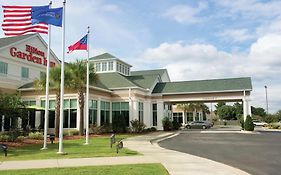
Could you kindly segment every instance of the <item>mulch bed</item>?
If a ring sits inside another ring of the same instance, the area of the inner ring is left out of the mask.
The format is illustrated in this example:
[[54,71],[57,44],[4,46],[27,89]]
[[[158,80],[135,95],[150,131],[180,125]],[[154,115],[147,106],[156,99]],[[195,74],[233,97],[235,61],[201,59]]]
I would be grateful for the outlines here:
[[[9,147],[20,147],[29,145],[34,144],[42,144],[43,146],[43,140],[38,140],[25,138],[22,142],[0,142],[0,144],[4,144]],[[85,138],[85,136],[81,136],[77,135],[79,136],[64,136],[63,140],[74,140],[78,139]],[[89,135],[90,138],[99,137],[103,137],[108,135]],[[56,138],[54,142],[58,142],[58,139],[60,138]],[[48,143],[50,143],[49,139],[48,138]]]

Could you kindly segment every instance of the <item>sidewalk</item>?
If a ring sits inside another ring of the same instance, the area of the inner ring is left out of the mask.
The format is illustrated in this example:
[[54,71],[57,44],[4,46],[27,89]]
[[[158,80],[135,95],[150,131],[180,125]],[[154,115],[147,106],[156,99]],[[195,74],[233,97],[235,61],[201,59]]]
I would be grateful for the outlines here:
[[132,164],[154,163],[161,163],[155,159],[152,158],[147,156],[121,156],[119,157],[107,157],[87,158],[83,158],[61,159],[51,159],[39,160],[17,161],[8,161],[0,163],[0,170],[6,170],[25,169],[46,168],[53,168],[68,167],[89,166],[110,165]]
[[[162,163],[171,175],[184,175],[188,174],[197,175],[248,175],[248,173],[224,164],[220,163],[207,159],[180,152],[169,150],[159,147],[157,143],[157,138],[161,138],[170,137],[174,137],[173,133],[168,133],[158,132],[160,133],[155,133],[148,135],[140,136],[127,139],[124,144],[127,148],[138,151],[148,157],[152,157]],[[156,140],[151,142],[154,144],[151,144],[150,140]]]

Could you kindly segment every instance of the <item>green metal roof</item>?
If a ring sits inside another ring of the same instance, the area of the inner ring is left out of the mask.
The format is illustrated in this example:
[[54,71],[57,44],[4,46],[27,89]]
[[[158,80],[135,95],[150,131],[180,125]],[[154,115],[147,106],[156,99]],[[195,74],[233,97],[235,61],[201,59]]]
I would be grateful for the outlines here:
[[252,90],[251,78],[250,77],[247,77],[243,78],[237,78],[221,79],[205,80],[189,81],[173,82],[157,83],[152,93],[164,93],[162,94],[169,93],[187,93],[212,92],[227,91],[248,90]]
[[126,77],[127,79],[131,81],[138,86],[143,88],[145,89],[149,89],[154,87],[151,86],[153,86],[155,82],[158,78],[158,75],[154,74],[152,75],[140,75],[130,76]]
[[31,83],[27,83],[17,89],[33,88],[34,86],[34,82],[29,82]]
[[123,88],[126,87],[138,87],[137,85],[130,81],[127,77],[116,72],[112,72],[114,73],[101,73],[97,74],[97,81],[92,85],[95,86],[105,89]]
[[118,58],[108,53],[105,53],[91,58],[88,59],[91,60],[98,60],[112,58]]
[[164,69],[155,69],[153,70],[149,70],[135,71],[131,71],[131,75],[133,76],[138,75],[159,75],[161,76],[168,70]]
[[30,37],[34,35],[37,35],[35,34],[28,34],[24,35],[11,37],[0,38],[0,48],[4,47],[19,41]]

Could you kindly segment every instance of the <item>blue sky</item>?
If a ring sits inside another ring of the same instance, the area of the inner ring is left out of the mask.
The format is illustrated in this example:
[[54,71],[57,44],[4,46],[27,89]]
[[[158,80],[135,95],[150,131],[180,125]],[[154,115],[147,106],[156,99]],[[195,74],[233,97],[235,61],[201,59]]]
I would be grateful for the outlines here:
[[[79,40],[86,32],[87,25],[91,27],[90,47],[92,56],[105,52],[108,52],[124,60],[133,66],[133,70],[163,68],[167,68],[172,80],[186,80],[243,77],[248,76],[252,77],[253,83],[252,104],[256,106],[265,107],[265,94],[264,85],[268,85],[269,107],[270,112],[275,112],[281,108],[281,68],[281,19],[281,0],[201,0],[143,0],[139,1],[125,0],[68,0],[66,11],[66,46]],[[59,57],[61,56],[61,28],[52,27],[52,48]],[[43,5],[48,4],[48,0],[28,0],[24,1],[18,0],[0,0],[1,5]],[[85,57],[86,53],[78,51],[66,56],[69,61]],[[53,7],[61,6],[62,1],[55,1]],[[0,36],[4,36],[2,30]]]

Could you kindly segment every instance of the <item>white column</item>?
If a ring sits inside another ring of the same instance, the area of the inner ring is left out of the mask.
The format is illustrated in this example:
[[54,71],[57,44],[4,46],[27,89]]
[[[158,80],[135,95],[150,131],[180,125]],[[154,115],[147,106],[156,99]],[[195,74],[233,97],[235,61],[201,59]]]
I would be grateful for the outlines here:
[[248,107],[248,111],[247,115],[248,115],[252,116],[251,109],[251,102],[250,101],[252,100],[248,99],[247,101]]
[[185,125],[186,123],[186,113],[187,112],[183,111],[183,123],[181,124]]
[[138,113],[139,109],[138,111],[139,106],[139,102],[135,99],[133,101],[133,113],[132,120],[138,120]]
[[248,106],[246,98],[243,98],[243,112],[244,122],[246,120],[247,114]]
[[164,116],[164,105],[163,101],[158,101],[157,104],[157,129],[159,130],[163,130],[162,120]]
[[2,117],[1,121],[2,120],[1,130],[3,133],[4,129],[4,126],[5,122],[4,124],[5,120],[5,116],[3,114]]
[[147,127],[151,127],[152,125],[152,113],[151,108],[152,106],[151,101],[144,101],[144,123],[146,126]]
[[112,125],[112,102],[110,100],[110,122]]
[[97,126],[100,126],[101,124],[101,101],[100,97],[97,101]]

